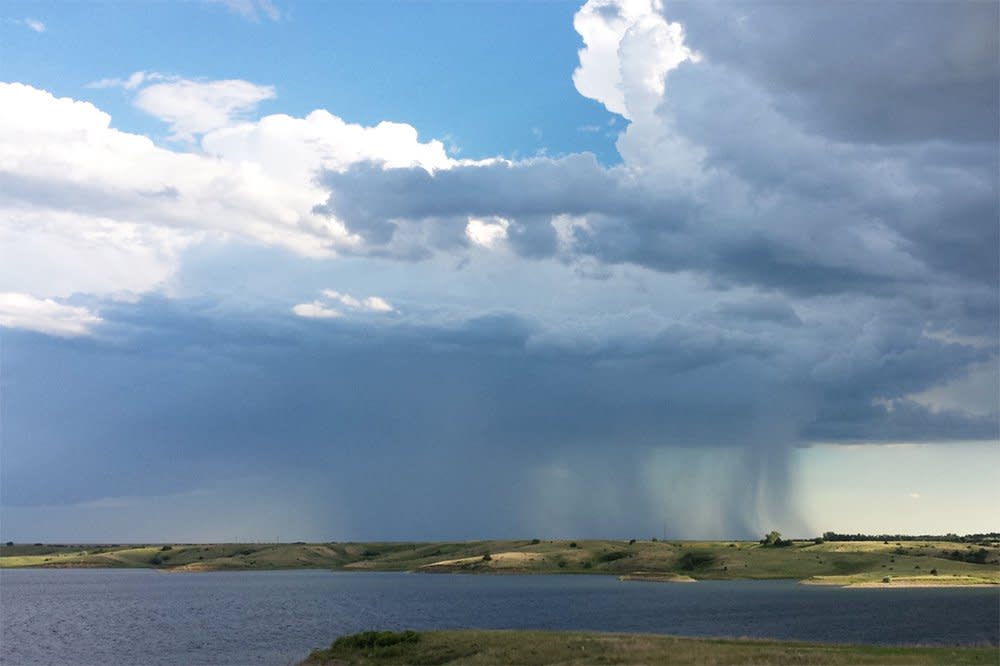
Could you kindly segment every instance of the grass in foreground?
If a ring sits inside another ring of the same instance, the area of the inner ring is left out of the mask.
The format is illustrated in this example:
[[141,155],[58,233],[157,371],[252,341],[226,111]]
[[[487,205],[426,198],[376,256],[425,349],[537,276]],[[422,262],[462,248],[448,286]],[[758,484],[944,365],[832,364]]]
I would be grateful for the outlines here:
[[521,664],[525,666],[539,666],[549,664],[790,664],[903,664],[914,665],[937,664],[997,664],[999,652],[996,647],[891,647],[813,644],[775,641],[681,638],[642,634],[469,630],[465,631],[403,632],[368,632],[340,638],[327,649],[314,651],[302,664],[312,666],[326,664],[421,665],[462,664]]

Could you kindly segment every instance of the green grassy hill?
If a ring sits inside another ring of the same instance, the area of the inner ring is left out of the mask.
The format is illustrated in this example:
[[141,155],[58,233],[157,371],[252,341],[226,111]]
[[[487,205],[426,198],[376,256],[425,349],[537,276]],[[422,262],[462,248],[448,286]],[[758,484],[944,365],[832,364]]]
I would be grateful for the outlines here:
[[328,664],[521,664],[528,666],[587,664],[793,664],[878,664],[882,665],[969,664],[997,664],[998,649],[985,647],[961,648],[855,646],[748,640],[680,638],[639,634],[607,634],[601,633],[467,630],[424,632],[369,632],[340,638],[328,649],[315,651],[302,665],[309,666]]
[[986,546],[939,541],[890,543],[876,542],[797,542],[785,547],[768,547],[755,542],[709,542],[524,540],[416,543],[387,542],[357,543],[102,545],[22,545],[0,546],[0,567],[145,567],[170,571],[308,569],[483,573],[596,573],[657,579],[649,574],[678,574],[661,578],[667,580],[681,576],[700,580],[746,578],[752,579],[791,578],[822,584],[880,583],[887,576],[896,584],[1000,584],[1000,546],[994,542]]

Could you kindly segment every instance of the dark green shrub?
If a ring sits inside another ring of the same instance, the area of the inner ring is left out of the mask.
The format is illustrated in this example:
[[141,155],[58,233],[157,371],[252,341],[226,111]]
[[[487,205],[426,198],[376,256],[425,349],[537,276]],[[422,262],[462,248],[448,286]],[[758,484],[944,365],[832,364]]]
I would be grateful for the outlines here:
[[157,566],[163,563],[163,559],[158,555],[155,555],[151,558],[150,563]]
[[576,542],[571,542],[568,546],[572,549],[578,548],[578,546]]
[[487,552],[482,556],[482,560],[485,561],[490,561],[493,559],[492,558],[491,554]]
[[678,561],[678,567],[683,570],[690,571],[707,568],[715,562],[715,557],[708,553],[690,552],[686,552]]
[[567,562],[564,560],[559,559],[561,560],[558,560],[557,565],[559,568],[564,568],[567,566]]
[[540,543],[540,540],[536,538],[535,538],[531,540],[531,544],[534,545],[536,545]]
[[165,545],[159,550],[164,551],[168,551],[172,550],[172,546],[170,545]]
[[353,650],[357,649],[370,650],[404,644],[415,643],[420,640],[420,634],[411,630],[401,632],[383,631],[368,631],[338,638],[332,645],[333,650],[340,649]]
[[605,553],[600,556],[600,560],[604,562],[610,562],[629,557],[631,557],[631,553],[623,551],[614,551]]
[[585,561],[582,566],[583,566],[584,569],[588,569],[592,568],[592,562],[588,561]]
[[380,552],[375,550],[370,549],[366,549],[362,551],[361,556],[365,558],[371,558],[380,555]]

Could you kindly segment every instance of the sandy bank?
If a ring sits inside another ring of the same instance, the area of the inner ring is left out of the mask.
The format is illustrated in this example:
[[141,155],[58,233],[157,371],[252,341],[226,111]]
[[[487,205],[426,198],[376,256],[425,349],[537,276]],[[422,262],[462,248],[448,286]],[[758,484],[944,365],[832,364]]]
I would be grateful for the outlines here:
[[802,584],[809,585],[832,586],[847,588],[870,588],[883,589],[916,588],[993,588],[1000,589],[1000,583],[992,582],[980,579],[957,578],[951,577],[934,578],[928,577],[900,579],[895,577],[889,582],[877,580],[852,580],[848,577],[817,577],[798,581]]

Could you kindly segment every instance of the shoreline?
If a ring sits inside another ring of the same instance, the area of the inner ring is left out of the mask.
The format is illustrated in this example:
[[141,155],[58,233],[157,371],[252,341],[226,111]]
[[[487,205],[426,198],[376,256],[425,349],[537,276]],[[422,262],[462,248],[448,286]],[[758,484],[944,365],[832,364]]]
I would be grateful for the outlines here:
[[73,569],[119,571],[126,570],[145,570],[163,574],[246,573],[258,573],[300,571],[316,571],[347,574],[366,573],[386,574],[391,573],[410,574],[490,576],[541,576],[548,575],[571,576],[595,576],[606,577],[615,575],[620,582],[648,582],[672,584],[686,584],[708,582],[764,582],[787,581],[805,585],[844,589],[984,589],[1000,589],[1000,583],[980,582],[936,582],[901,580],[894,580],[890,583],[875,581],[849,582],[778,577],[769,578],[757,577],[728,577],[694,578],[686,575],[650,572],[634,572],[617,575],[611,572],[579,572],[516,570],[484,570],[440,569],[436,570],[404,569],[332,568],[308,566],[276,567],[272,568],[192,567],[169,567],[111,566],[100,564],[67,564],[24,566],[0,566],[0,571],[27,570],[58,570]]

